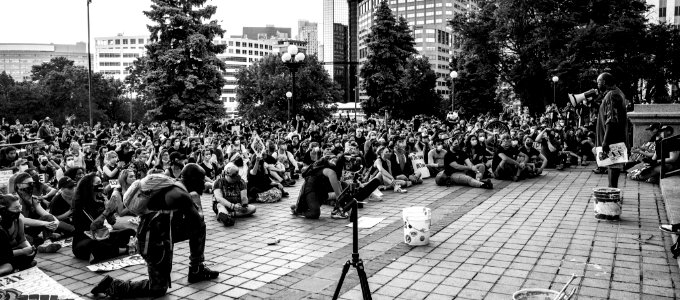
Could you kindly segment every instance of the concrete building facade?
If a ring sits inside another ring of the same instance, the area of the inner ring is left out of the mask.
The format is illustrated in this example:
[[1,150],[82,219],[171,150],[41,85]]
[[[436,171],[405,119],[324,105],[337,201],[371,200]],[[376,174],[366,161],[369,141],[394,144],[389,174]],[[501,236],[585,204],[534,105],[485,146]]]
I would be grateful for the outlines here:
[[653,22],[668,23],[676,26],[680,26],[680,0],[647,0],[647,4],[652,6],[648,15],[648,19]]
[[317,55],[319,47],[318,34],[318,24],[314,22],[310,22],[306,20],[298,20],[298,33],[297,40],[301,40],[306,42],[306,54],[311,55]]
[[243,38],[248,39],[256,40],[269,39],[288,39],[292,38],[291,32],[292,32],[291,28],[276,27],[273,25],[267,25],[264,27],[243,27]]
[[118,35],[109,37],[95,37],[95,48],[93,66],[93,71],[123,81],[129,74],[128,67],[133,65],[133,63],[136,59],[145,55],[146,51],[145,47],[149,40],[149,35],[139,35],[127,36],[119,33]]
[[[455,43],[451,28],[447,26],[447,21],[453,18],[456,13],[462,13],[477,6],[476,1],[460,0],[389,0],[388,5],[396,17],[404,17],[408,22],[416,43],[415,48],[422,56],[427,56],[437,76],[436,92],[443,97],[449,96],[449,75],[451,71],[449,66],[450,58],[454,50],[453,46]],[[359,3],[358,11],[359,63],[364,62],[368,55],[368,50],[364,40],[373,24],[375,10],[380,6],[380,0],[365,0]],[[362,93],[361,100],[368,99]]]
[[87,49],[85,41],[74,44],[38,44],[16,43],[0,43],[0,72],[5,72],[9,75],[16,81],[21,81],[30,80],[32,67],[36,65],[40,65],[45,62],[49,62],[52,58],[61,57],[74,61],[74,65],[87,67],[88,63]]

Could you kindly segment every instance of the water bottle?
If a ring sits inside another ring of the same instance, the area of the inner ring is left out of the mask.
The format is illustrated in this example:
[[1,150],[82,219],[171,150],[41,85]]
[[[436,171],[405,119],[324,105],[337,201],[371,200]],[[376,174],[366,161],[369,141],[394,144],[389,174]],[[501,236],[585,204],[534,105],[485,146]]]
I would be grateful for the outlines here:
[[131,236],[129,240],[128,247],[129,251],[129,255],[133,255],[137,254],[137,239],[135,236]]

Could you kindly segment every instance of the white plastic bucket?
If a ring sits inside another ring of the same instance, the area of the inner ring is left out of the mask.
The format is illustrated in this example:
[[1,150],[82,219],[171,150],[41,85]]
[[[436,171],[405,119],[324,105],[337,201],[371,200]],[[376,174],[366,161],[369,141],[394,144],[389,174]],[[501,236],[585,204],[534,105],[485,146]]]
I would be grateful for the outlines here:
[[411,207],[403,209],[404,235],[404,242],[409,245],[414,246],[426,245],[429,244],[431,220],[431,209],[424,207]]

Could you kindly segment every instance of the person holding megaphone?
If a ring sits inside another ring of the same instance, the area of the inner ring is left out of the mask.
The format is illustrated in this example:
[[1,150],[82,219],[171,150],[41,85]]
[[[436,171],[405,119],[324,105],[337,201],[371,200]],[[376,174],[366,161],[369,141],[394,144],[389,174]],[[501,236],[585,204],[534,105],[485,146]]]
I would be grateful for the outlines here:
[[[596,128],[597,145],[602,147],[602,153],[605,155],[610,152],[610,145],[618,143],[626,143],[627,129],[627,113],[626,108],[628,104],[624,94],[616,85],[614,76],[607,72],[603,72],[597,78],[598,90],[604,94],[599,110],[597,119]],[[608,171],[609,187],[614,188],[618,188],[618,179],[624,164],[614,164],[607,167]]]

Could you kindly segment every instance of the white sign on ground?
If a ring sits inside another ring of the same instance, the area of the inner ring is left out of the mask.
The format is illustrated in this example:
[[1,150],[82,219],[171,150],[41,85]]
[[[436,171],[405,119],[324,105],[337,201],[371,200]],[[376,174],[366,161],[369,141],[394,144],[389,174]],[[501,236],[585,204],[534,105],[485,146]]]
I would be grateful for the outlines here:
[[10,290],[12,289],[22,293],[22,295],[30,295],[27,299],[34,299],[53,298],[49,296],[58,296],[58,299],[70,299],[79,300],[81,298],[48,276],[37,267],[34,267],[29,269],[8,275],[0,278],[0,290]]

